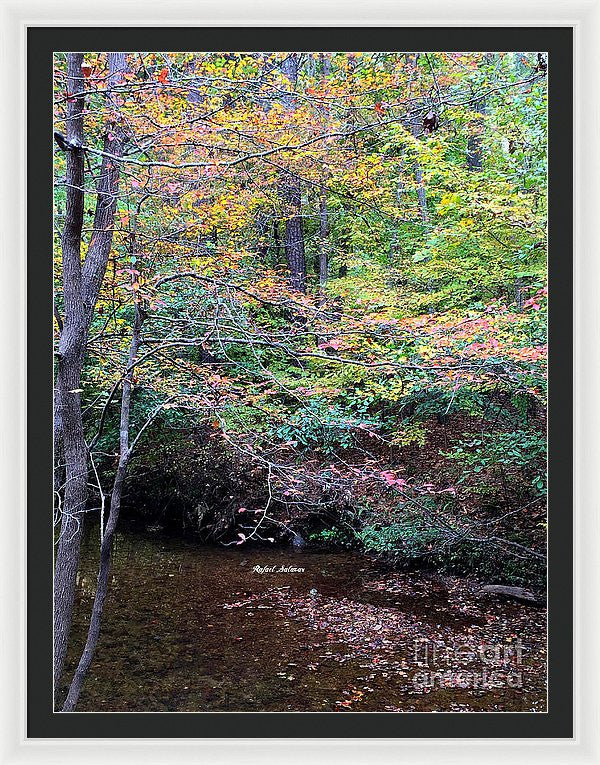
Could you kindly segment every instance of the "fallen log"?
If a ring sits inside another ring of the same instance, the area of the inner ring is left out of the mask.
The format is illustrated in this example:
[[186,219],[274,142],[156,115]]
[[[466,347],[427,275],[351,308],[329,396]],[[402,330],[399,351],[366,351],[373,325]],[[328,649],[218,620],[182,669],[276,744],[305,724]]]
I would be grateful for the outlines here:
[[503,596],[523,602],[539,605],[543,604],[544,600],[536,596],[534,592],[525,588],[500,585],[486,585],[481,588],[480,593]]

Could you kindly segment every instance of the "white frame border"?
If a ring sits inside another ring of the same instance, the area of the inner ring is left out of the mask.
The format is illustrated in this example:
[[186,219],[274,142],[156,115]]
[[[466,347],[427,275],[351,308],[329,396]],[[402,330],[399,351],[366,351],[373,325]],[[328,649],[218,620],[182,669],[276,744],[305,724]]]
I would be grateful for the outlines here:
[[[259,0],[252,5],[246,0],[106,0],[101,5],[64,0],[0,0],[0,69],[2,85],[0,228],[0,284],[4,285],[0,302],[0,351],[4,373],[0,386],[0,479],[3,515],[0,536],[0,622],[3,628],[0,644],[0,763],[74,763],[124,765],[160,763],[229,763],[237,760],[250,764],[319,762],[340,763],[389,762],[401,758],[410,763],[501,763],[509,755],[514,763],[600,763],[600,664],[594,643],[600,633],[600,495],[594,483],[600,462],[600,305],[594,288],[600,281],[600,0],[360,0],[352,5],[342,0],[323,5],[317,0]],[[25,39],[27,26],[80,26],[573,26],[575,31],[575,455],[575,737],[571,740],[547,739],[25,739],[25,333]]]

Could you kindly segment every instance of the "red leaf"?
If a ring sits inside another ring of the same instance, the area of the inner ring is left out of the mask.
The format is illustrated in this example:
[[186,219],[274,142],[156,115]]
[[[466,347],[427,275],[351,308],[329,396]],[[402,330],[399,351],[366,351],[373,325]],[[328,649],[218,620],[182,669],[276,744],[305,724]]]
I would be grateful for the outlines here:
[[160,72],[157,77],[158,81],[164,84],[167,82],[168,75],[169,73],[167,68],[163,68]]
[[92,72],[93,66],[89,65],[82,64],[82,67],[81,67],[83,75],[85,78],[89,78]]

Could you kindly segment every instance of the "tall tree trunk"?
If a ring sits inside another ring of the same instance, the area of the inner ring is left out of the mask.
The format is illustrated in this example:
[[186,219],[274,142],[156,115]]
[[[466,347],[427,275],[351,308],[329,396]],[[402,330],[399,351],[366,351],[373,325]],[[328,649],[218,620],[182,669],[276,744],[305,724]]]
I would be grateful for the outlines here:
[[[83,526],[83,515],[87,501],[88,459],[81,409],[81,375],[89,329],[100,288],[103,281],[110,252],[118,186],[119,168],[115,160],[103,158],[98,182],[94,229],[83,266],[81,262],[81,238],[84,204],[84,151],[68,151],[66,173],[67,191],[66,214],[62,240],[64,319],[59,342],[58,369],[55,390],[55,413],[59,427],[54,436],[59,439],[54,448],[60,452],[61,442],[65,466],[65,480],[60,535],[56,551],[54,578],[54,684],[58,684],[63,670],[71,624]],[[76,96],[67,106],[67,140],[77,145],[84,145],[83,117],[84,97]],[[68,92],[76,94],[83,92],[82,53],[68,53]],[[125,55],[112,52],[109,56],[109,72],[108,93],[125,67]],[[107,152],[119,156],[122,151],[122,141],[116,129],[107,131],[104,147]]]
[[269,250],[268,234],[269,226],[269,217],[264,213],[259,213],[257,217],[257,251],[262,262],[266,263]]
[[[286,257],[290,273],[290,281],[293,288],[301,292],[306,293],[306,265],[304,239],[302,220],[302,199],[300,181],[293,172],[285,172],[282,182],[282,196],[285,206],[286,221],[284,242]],[[290,92],[283,97],[284,104],[292,111],[295,109],[293,95],[297,82],[299,61],[297,53],[290,53],[282,65],[282,71],[288,79]]]
[[[416,185],[419,209],[422,221],[427,224],[429,221],[429,216],[427,202],[427,195],[423,177],[422,170],[417,160],[414,164],[414,173]],[[408,96],[410,99],[412,87],[412,83],[416,75],[418,60],[418,54],[414,53],[406,54],[406,62],[412,69],[408,83]],[[405,122],[405,127],[409,128],[414,138],[418,139],[422,132],[421,125],[413,120],[408,126]]]
[[[104,157],[96,189],[97,196],[92,237],[83,266],[83,278],[84,298],[87,320],[91,323],[95,306],[105,275],[113,239],[113,231],[119,185],[120,166],[119,161]],[[112,96],[110,88],[122,82],[126,66],[125,53],[108,53],[109,66],[108,97]],[[119,125],[110,123],[106,128],[104,151],[117,157],[122,156],[124,136]]]
[[[482,146],[482,140],[484,125],[484,120],[483,118],[486,113],[486,100],[484,96],[473,94],[472,111],[481,116],[477,117],[472,121],[467,143],[467,164],[470,171],[476,172],[481,171],[483,167]],[[492,60],[492,55],[486,52],[482,59],[482,63],[487,66]]]
[[64,455],[62,437],[62,415],[57,385],[55,385],[53,411],[53,425],[54,463],[53,486],[55,494],[60,498],[60,494],[65,484],[65,472]]
[[[322,298],[324,296],[328,278],[328,238],[330,233],[326,192],[323,188],[320,193],[319,202],[319,288]],[[331,62],[328,54],[320,52],[319,56],[321,67],[322,80],[325,83],[331,72]],[[328,129],[328,111],[327,107],[323,107],[324,123],[325,121],[324,129]],[[327,181],[327,175],[325,171],[323,180]]]
[[276,262],[279,264],[281,261],[281,251],[279,231],[279,221],[276,217],[273,222],[273,235],[275,252]]
[[[400,254],[400,234],[399,225],[396,225],[393,230],[389,250],[390,259],[394,262],[395,258]],[[403,196],[405,192],[404,184],[402,178],[402,171],[404,163],[404,159],[402,158],[399,164],[397,181],[396,184],[396,202],[399,208],[402,204]]]
[[95,596],[85,646],[72,681],[62,711],[73,711],[77,702],[94,655],[100,631],[104,603],[108,589],[112,544],[120,513],[123,486],[131,453],[129,440],[131,397],[134,373],[137,356],[140,347],[143,316],[140,304],[136,301],[134,320],[127,369],[122,386],[119,438],[119,460],[111,494],[109,518],[102,539],[100,551],[100,563]]
[[[54,682],[58,683],[64,665],[71,622],[83,519],[87,496],[87,449],[84,436],[80,398],[81,374],[87,336],[85,314],[82,296],[82,275],[80,251],[84,209],[84,151],[69,151],[66,155],[66,210],[65,223],[61,239],[62,256],[64,316],[59,342],[55,399],[56,435],[60,438],[65,465],[65,480],[60,534],[56,556],[54,578]],[[83,146],[83,121],[84,97],[78,96],[68,102],[66,132],[67,140],[79,146]],[[83,53],[68,53],[67,58],[67,91],[74,94],[82,92],[84,86],[82,73]]]
[[[483,118],[477,118],[472,122],[467,143],[467,161],[468,169],[475,172],[481,171],[483,166],[482,155],[482,142]],[[486,107],[484,98],[476,98],[473,104],[472,110],[481,115],[485,114]]]
[[428,211],[426,190],[423,178],[422,170],[418,162],[415,162],[414,169],[419,207],[420,212],[423,223],[429,223],[429,215]]
[[293,288],[306,294],[306,265],[301,210],[301,191],[299,182],[293,178],[286,182],[285,195],[289,210],[285,228],[285,239],[284,243],[287,261],[290,272],[290,281]]
[[323,191],[320,196],[319,205],[319,286],[322,297],[324,295],[328,277],[328,247],[329,225],[327,203],[326,196]]

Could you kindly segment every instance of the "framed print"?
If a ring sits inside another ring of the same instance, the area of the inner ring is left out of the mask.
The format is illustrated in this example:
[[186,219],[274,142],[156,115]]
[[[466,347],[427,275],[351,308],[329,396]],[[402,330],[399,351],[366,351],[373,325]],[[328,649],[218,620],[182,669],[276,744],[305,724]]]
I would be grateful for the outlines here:
[[[582,96],[583,11],[566,2],[554,19],[514,17],[452,25],[446,15],[416,23],[416,17],[346,24],[317,12],[309,25],[268,18],[172,20],[17,24],[22,35],[23,201],[7,198],[7,231],[23,220],[23,271],[9,270],[16,314],[26,297],[26,411],[6,413],[26,449],[26,505],[7,525],[24,544],[7,550],[7,567],[23,554],[23,589],[11,601],[23,619],[6,685],[23,695],[5,717],[8,763],[42,750],[49,761],[101,757],[111,750],[122,761],[244,757],[249,761],[407,757],[422,762],[449,756],[491,760],[511,746],[523,760],[572,756],[593,762],[594,663],[590,635],[594,521],[581,504],[591,483],[594,442],[582,447],[598,404],[591,402],[593,301],[586,288],[591,172],[598,153],[582,111],[598,96]],[[6,451],[17,472],[23,453]],[[589,166],[573,153],[589,147]]]

